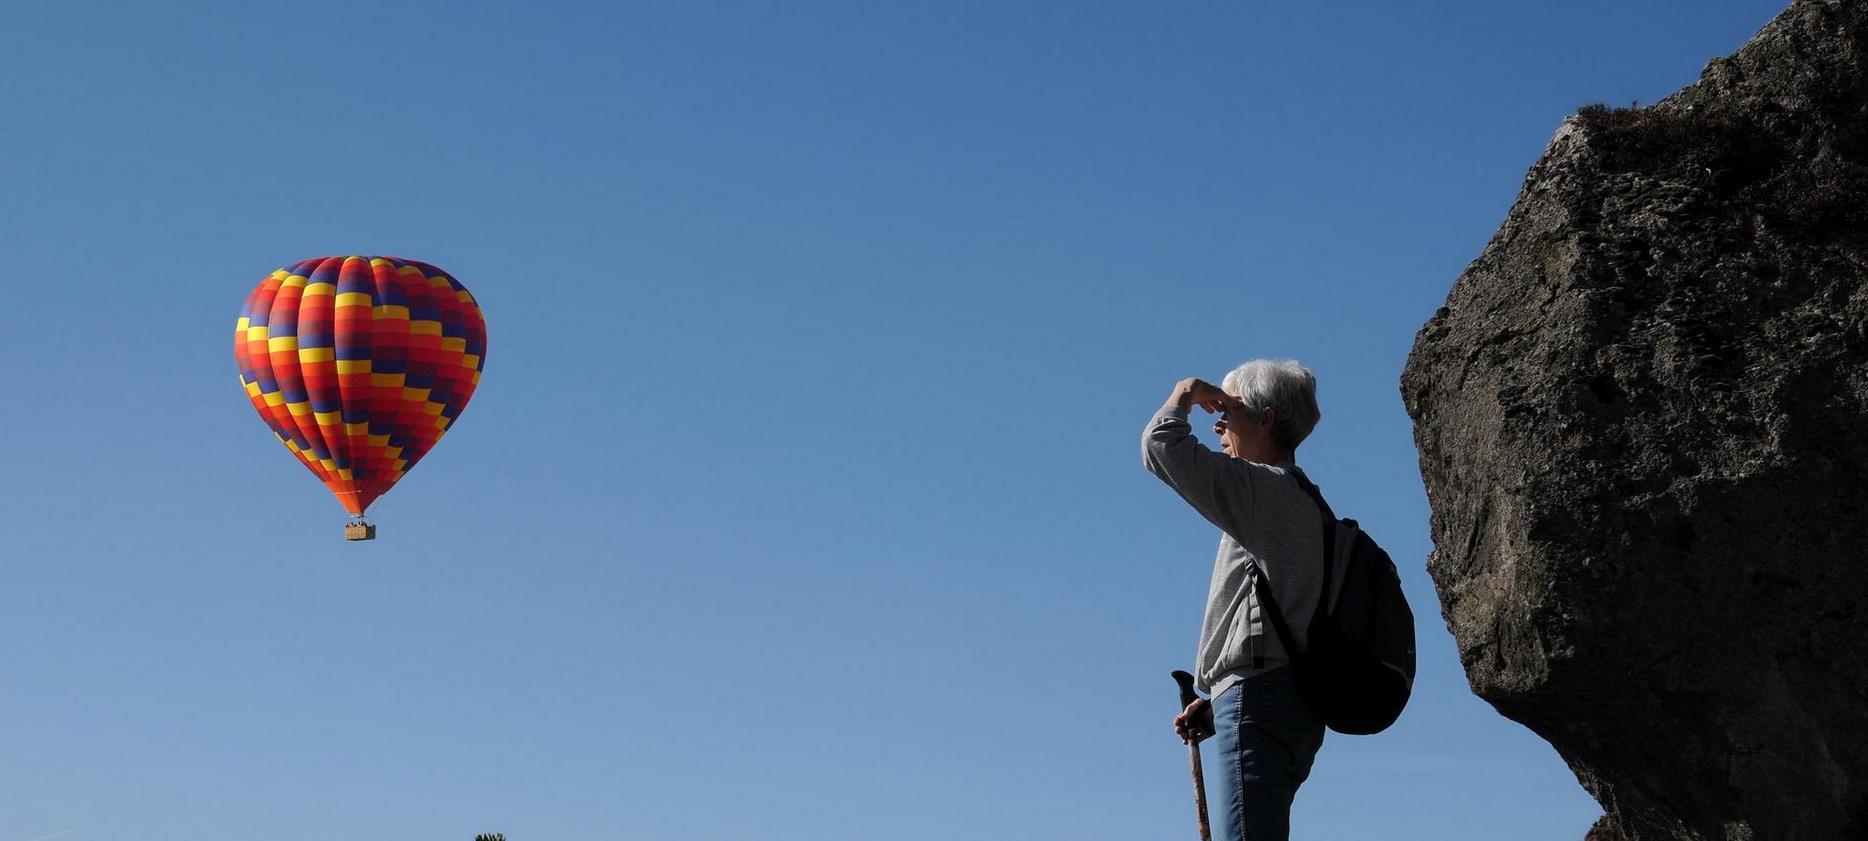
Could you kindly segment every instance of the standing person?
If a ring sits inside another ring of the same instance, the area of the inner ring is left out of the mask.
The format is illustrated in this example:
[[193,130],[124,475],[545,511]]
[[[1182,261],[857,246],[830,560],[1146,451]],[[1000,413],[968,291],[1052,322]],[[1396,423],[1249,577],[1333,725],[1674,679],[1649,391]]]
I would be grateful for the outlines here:
[[[1212,822],[1221,841],[1288,841],[1291,800],[1306,778],[1323,739],[1324,725],[1302,702],[1283,648],[1254,591],[1253,565],[1261,570],[1299,650],[1305,648],[1306,632],[1320,596],[1324,547],[1319,506],[1301,486],[1295,451],[1320,419],[1313,374],[1295,361],[1252,360],[1229,373],[1218,388],[1200,379],[1181,380],[1148,424],[1142,442],[1144,465],[1221,532],[1200,635],[1195,672],[1197,685],[1212,697],[1189,704],[1173,721],[1183,741],[1212,733],[1218,761],[1209,777],[1217,781],[1218,795]],[[1196,439],[1188,418],[1194,405],[1219,416],[1213,428],[1222,443],[1217,453]]]

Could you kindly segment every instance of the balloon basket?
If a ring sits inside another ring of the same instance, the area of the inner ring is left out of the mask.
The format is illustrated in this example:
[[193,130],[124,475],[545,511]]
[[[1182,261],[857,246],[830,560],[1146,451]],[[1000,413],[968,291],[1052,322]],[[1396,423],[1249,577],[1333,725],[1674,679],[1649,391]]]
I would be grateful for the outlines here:
[[365,522],[350,522],[345,527],[344,536],[347,541],[364,541],[376,539],[376,525]]

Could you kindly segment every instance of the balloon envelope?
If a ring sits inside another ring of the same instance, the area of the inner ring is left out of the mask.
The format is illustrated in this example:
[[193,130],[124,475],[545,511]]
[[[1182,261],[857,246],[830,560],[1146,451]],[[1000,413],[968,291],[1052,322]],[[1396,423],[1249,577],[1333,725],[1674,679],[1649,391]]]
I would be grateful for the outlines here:
[[349,256],[311,259],[271,272],[250,295],[236,325],[234,347],[241,383],[256,410],[286,447],[335,494],[346,510],[358,516],[417,464],[458,418],[478,384],[484,364],[487,337],[482,312],[470,293],[454,278],[431,264],[391,257]]

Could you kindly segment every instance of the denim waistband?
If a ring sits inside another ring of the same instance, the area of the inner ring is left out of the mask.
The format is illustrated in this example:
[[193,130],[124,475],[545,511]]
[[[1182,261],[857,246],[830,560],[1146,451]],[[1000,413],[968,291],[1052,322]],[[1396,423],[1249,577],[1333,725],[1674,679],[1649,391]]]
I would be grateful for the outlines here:
[[1276,659],[1260,659],[1261,666],[1234,669],[1222,675],[1212,683],[1210,694],[1215,697],[1241,682],[1283,669],[1288,665],[1287,661]]

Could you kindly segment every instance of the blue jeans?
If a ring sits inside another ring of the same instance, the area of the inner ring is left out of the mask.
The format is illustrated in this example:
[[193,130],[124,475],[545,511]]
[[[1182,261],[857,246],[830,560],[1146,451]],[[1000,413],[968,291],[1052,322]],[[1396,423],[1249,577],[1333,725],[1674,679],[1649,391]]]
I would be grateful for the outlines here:
[[1215,728],[1213,740],[1218,760],[1207,775],[1217,783],[1218,794],[1211,818],[1215,841],[1288,841],[1290,808],[1297,789],[1306,780],[1324,737],[1324,724],[1306,709],[1289,669],[1279,669],[1240,682],[1212,700]]

